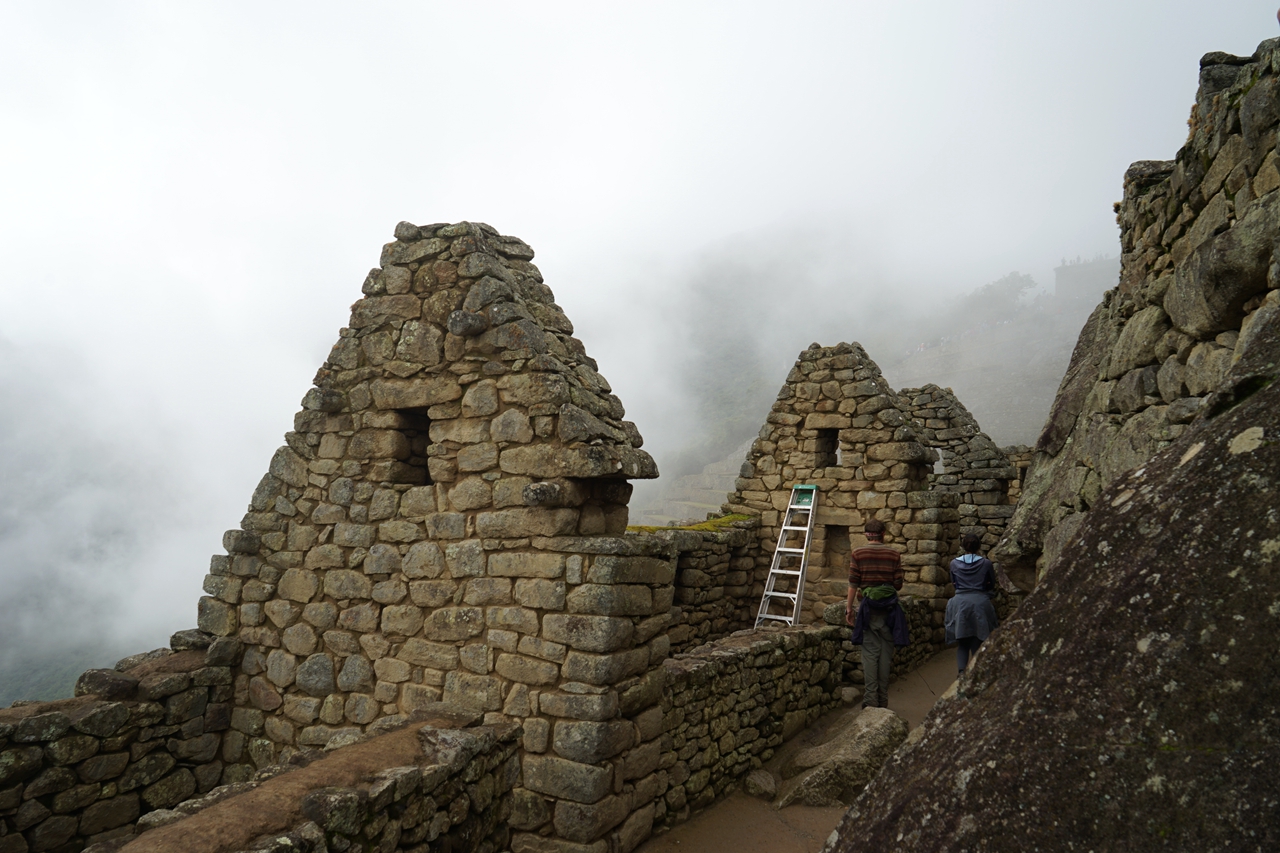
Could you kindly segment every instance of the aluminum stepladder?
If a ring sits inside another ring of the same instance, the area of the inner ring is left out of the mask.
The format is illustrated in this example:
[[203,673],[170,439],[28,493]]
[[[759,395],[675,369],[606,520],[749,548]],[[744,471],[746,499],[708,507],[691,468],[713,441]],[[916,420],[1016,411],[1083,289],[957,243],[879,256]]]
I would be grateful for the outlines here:
[[[794,626],[798,623],[803,599],[804,585],[817,501],[817,485],[796,485],[792,489],[768,575],[755,624],[757,628],[768,621],[775,621]],[[797,517],[803,517],[802,524]]]

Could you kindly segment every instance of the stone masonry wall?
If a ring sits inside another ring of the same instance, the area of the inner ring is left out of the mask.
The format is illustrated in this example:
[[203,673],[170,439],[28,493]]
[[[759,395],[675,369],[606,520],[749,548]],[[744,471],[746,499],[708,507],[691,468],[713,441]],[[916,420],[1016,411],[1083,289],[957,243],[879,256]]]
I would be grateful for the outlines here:
[[667,634],[673,654],[682,652],[752,626],[758,599],[751,596],[756,572],[756,561],[751,551],[756,542],[754,528],[759,525],[757,519],[745,519],[726,529],[701,531],[676,529],[657,531],[654,536],[670,543],[677,553],[674,602]]
[[90,671],[80,678],[77,698],[0,709],[0,852],[80,850],[86,845],[130,834],[140,815],[174,806],[227,780],[226,768],[245,755],[263,755],[262,712],[232,707],[232,667],[238,642],[227,640],[212,648],[139,655],[124,659],[117,670]]
[[[251,781],[220,787],[173,810],[153,813],[139,824],[140,835],[95,845],[88,853],[156,853],[180,849],[186,853],[228,853],[245,850],[308,853],[353,850],[406,851],[449,850],[461,853],[491,853],[509,848],[510,832],[507,822],[513,807],[512,789],[520,778],[519,725],[507,724],[469,728],[448,728],[420,724],[370,737],[337,750],[310,754],[291,764],[274,766]],[[388,756],[407,764],[377,767]]]
[[1262,332],[1280,322],[1280,257],[1274,252],[1280,225],[1280,162],[1276,148],[1280,109],[1280,40],[1263,41],[1250,58],[1210,52],[1201,61],[1199,88],[1189,121],[1189,138],[1173,160],[1135,162],[1124,175],[1124,196],[1116,210],[1121,232],[1122,268],[1118,288],[1108,292],[1085,325],[1036,450],[1019,508],[996,555],[1004,565],[1032,580],[1056,560],[1110,482],[1145,463],[1184,432],[1233,365],[1245,357]]
[[961,535],[975,533],[982,537],[984,550],[994,546],[1003,536],[1006,522],[1013,512],[1009,496],[1009,482],[1018,478],[1018,469],[981,429],[971,414],[949,389],[927,384],[921,388],[902,389],[899,393],[923,444],[939,452],[943,471],[930,477],[930,490],[961,495],[958,507]]
[[760,517],[754,596],[759,599],[793,484],[816,484],[819,494],[804,597],[803,618],[807,623],[821,620],[825,607],[846,597],[848,552],[864,542],[862,526],[872,516],[886,523],[886,543],[902,552],[906,579],[905,593],[931,598],[945,597],[945,570],[941,555],[952,551],[958,534],[958,495],[931,494],[928,490],[931,464],[938,455],[924,445],[909,412],[859,344],[844,343],[825,348],[815,344],[800,354],[744,463],[737,490],[729,496],[724,510]]
[[[574,786],[575,774],[608,774],[623,794],[626,781],[610,767],[647,746],[633,719],[661,697],[644,679],[666,658],[675,566],[670,545],[653,538],[626,536],[631,479],[658,475],[638,433],[541,279],[527,244],[478,223],[420,226],[401,222],[316,380],[240,525],[223,539],[228,555],[214,557],[199,611],[199,628],[213,635],[241,639],[246,651],[232,683],[235,706],[264,714],[262,751],[268,763],[359,735],[380,721],[402,719],[439,701],[475,708],[491,723],[520,721],[529,761],[559,768],[524,781],[553,800],[544,830],[577,843],[592,843],[615,825],[616,805],[599,786]],[[234,779],[260,763],[248,754],[225,771]]]
[[654,786],[654,821],[669,826],[678,823],[732,789],[740,778],[770,758],[776,748],[842,702],[844,654],[840,638],[846,632],[836,627],[824,626],[741,632],[665,662],[666,685],[662,700],[664,736]]

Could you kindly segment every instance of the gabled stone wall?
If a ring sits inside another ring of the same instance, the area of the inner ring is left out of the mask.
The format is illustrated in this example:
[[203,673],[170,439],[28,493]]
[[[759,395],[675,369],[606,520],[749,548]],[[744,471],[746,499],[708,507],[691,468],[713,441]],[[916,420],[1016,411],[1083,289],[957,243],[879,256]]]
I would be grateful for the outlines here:
[[946,596],[945,556],[953,553],[958,535],[960,495],[929,491],[932,465],[938,455],[925,444],[909,403],[890,387],[860,344],[843,343],[830,348],[815,344],[800,354],[746,459],[735,490],[723,509],[760,517],[754,596],[759,600],[792,486],[803,483],[817,485],[819,494],[805,590],[803,620],[819,622],[826,607],[845,598],[850,549],[866,542],[861,531],[866,520],[873,517],[886,523],[886,543],[901,551],[906,577],[903,593],[936,600]]
[[939,453],[942,471],[931,476],[930,489],[937,492],[958,494],[960,498],[958,507],[961,535],[974,533],[982,537],[984,550],[996,544],[1002,538],[1006,522],[1013,512],[1009,494],[1009,482],[1018,479],[1018,469],[982,430],[972,415],[949,389],[930,384],[920,388],[903,389],[899,392],[903,405],[910,413],[921,442]]

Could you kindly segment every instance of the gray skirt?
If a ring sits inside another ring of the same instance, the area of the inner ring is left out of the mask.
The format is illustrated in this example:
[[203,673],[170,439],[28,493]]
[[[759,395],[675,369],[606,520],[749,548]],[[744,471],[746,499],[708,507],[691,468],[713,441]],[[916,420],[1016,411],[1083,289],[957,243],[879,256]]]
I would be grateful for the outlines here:
[[983,642],[999,623],[993,603],[986,593],[967,591],[958,593],[948,602],[945,614],[946,643],[951,644],[960,639],[973,637]]

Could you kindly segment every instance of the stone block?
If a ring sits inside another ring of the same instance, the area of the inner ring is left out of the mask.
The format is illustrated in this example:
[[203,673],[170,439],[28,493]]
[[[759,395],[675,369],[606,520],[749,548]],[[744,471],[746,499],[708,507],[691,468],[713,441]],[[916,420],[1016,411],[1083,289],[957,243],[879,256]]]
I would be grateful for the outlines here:
[[641,648],[607,654],[592,654],[576,651],[569,652],[562,667],[562,677],[571,680],[600,685],[614,684],[624,678],[641,673],[649,666],[649,652],[647,648]]
[[525,608],[494,606],[486,609],[486,621],[489,628],[505,629],[525,634],[538,634],[538,620],[536,612]]
[[609,766],[595,766],[548,755],[526,755],[522,763],[523,785],[530,790],[560,799],[565,799],[583,803],[594,803],[603,798],[611,790],[613,774]]
[[609,796],[594,804],[584,804],[562,799],[556,804],[553,821],[556,833],[566,839],[582,843],[593,841],[623,821],[629,813],[627,803],[623,798],[616,796]]
[[440,607],[452,601],[457,590],[457,582],[450,580],[436,580],[432,581],[414,581],[409,584],[409,594],[412,601],[416,606],[432,609]]
[[[428,379],[383,379],[374,381],[369,385],[374,404],[377,408],[386,410],[423,408],[459,399],[462,395],[462,389],[454,377],[445,375]],[[286,478],[272,470],[272,472],[289,482]]]
[[512,600],[512,580],[505,578],[476,577],[468,581],[465,587],[463,602],[470,605],[509,604]]
[[420,630],[424,622],[422,609],[415,605],[394,605],[383,608],[381,616],[381,629],[384,634],[389,635],[412,636]]
[[490,437],[495,442],[510,442],[524,444],[530,442],[534,435],[528,416],[524,413],[516,409],[510,409],[492,420],[490,426]]
[[635,632],[635,626],[631,619],[614,617],[571,614],[546,614],[543,619],[543,637],[579,650],[593,652],[611,652],[631,646]]
[[239,618],[236,608],[209,596],[202,596],[199,600],[197,622],[199,629],[216,636],[230,636],[236,634],[239,628]]
[[575,508],[511,508],[480,513],[476,517],[477,534],[485,538],[517,538],[529,536],[554,536],[569,535],[576,532],[579,512]]
[[304,605],[311,600],[320,589],[320,580],[313,571],[308,571],[300,569],[288,569],[276,585],[276,592],[280,597],[295,601]]
[[613,585],[593,584],[588,583],[577,587],[567,597],[567,607],[571,612],[597,615],[614,616],[636,615],[647,616],[654,612],[653,592],[647,586],[620,584]]
[[312,696],[323,697],[333,693],[336,688],[333,660],[330,656],[324,653],[317,653],[309,656],[299,666],[295,680],[299,688]]
[[481,711],[498,711],[501,707],[501,682],[495,677],[459,671],[446,673],[443,697],[445,701]]
[[566,603],[566,585],[564,581],[557,581],[535,578],[520,578],[514,583],[514,600],[526,607],[542,610],[563,610]]
[[554,692],[544,692],[539,696],[540,711],[551,716],[577,720],[598,721],[607,721],[617,716],[619,706],[616,692],[611,691],[601,694],[585,694]]
[[100,800],[88,806],[81,815],[78,826],[79,835],[89,836],[120,827],[137,820],[140,812],[140,803],[137,795],[126,793]]
[[524,656],[504,653],[499,655],[496,664],[497,673],[510,680],[530,685],[543,685],[555,683],[559,675],[559,666],[552,662]]
[[[384,542],[405,543],[414,542],[423,538],[423,530],[415,523],[401,520],[381,522],[378,526],[378,539]],[[441,516],[452,516],[456,514],[438,514],[424,516],[424,520],[428,536],[439,539],[450,538],[461,538],[462,532],[455,518]]]
[[323,585],[325,594],[336,599],[371,599],[373,584],[369,577],[358,571],[343,569],[326,572]]
[[484,611],[476,607],[443,607],[432,612],[423,629],[423,634],[427,639],[447,642],[467,639],[478,635],[484,630],[485,624]]
[[423,578],[439,578],[445,570],[445,561],[443,553],[438,544],[434,542],[419,542],[410,546],[402,561],[402,570],[406,578],[412,579]]
[[675,561],[646,557],[596,556],[587,574],[587,582],[595,584],[671,584],[675,574]]
[[493,576],[553,579],[562,577],[565,570],[565,555],[542,552],[503,552],[491,553],[488,558],[488,574]]

